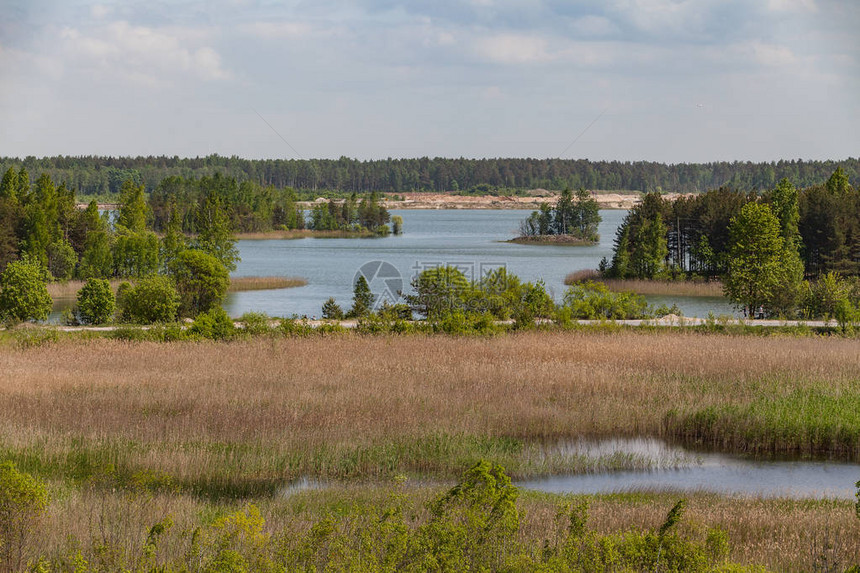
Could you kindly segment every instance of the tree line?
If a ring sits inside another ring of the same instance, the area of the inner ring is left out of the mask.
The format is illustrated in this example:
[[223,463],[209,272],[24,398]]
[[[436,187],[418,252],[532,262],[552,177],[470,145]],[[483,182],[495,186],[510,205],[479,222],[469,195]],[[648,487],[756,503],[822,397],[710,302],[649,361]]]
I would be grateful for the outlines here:
[[667,164],[654,162],[591,161],[586,159],[495,158],[488,159],[438,158],[386,159],[362,161],[350,158],[297,160],[291,159],[248,159],[210,155],[204,157],[186,158],[159,156],[136,157],[70,156],[11,158],[0,158],[0,172],[12,167],[47,175],[84,195],[116,195],[127,180],[143,186],[148,193],[155,190],[161,182],[172,177],[196,179],[218,175],[241,182],[250,182],[262,187],[291,188],[299,192],[337,191],[347,193],[426,191],[450,191],[466,193],[505,193],[537,188],[557,189],[578,188],[651,192],[698,192],[723,187],[747,191],[773,188],[781,179],[789,179],[795,186],[808,187],[822,183],[839,166],[855,186],[860,182],[860,159],[852,158],[841,161],[782,160],[774,162],[724,162]]
[[612,261],[602,261],[600,271],[608,278],[671,279],[723,279],[727,295],[751,312],[762,311],[775,316],[788,316],[803,310],[812,315],[833,315],[832,303],[821,303],[837,295],[818,291],[824,288],[841,292],[847,297],[852,287],[843,278],[860,276],[860,190],[850,184],[849,176],[838,167],[824,183],[799,190],[786,178],[762,193],[747,192],[725,187],[672,201],[652,193],[630,211],[617,231]]

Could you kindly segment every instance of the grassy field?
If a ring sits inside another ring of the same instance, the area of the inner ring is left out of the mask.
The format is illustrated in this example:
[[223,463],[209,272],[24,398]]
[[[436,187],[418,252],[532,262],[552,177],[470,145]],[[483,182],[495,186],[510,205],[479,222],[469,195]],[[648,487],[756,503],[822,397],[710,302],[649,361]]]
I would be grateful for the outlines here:
[[[853,339],[733,336],[682,332],[525,332],[492,338],[433,336],[365,336],[349,334],[303,338],[259,338],[229,343],[144,343],[102,339],[61,341],[27,349],[0,345],[0,457],[51,483],[53,501],[48,516],[51,548],[67,547],[67,535],[90,540],[104,527],[129,543],[167,513],[188,527],[255,501],[273,532],[308,526],[332,508],[346,515],[364,498],[384,495],[396,475],[449,482],[480,458],[499,462],[515,477],[607,467],[600,461],[539,455],[541,443],[567,437],[652,436],[683,439],[737,451],[822,453],[853,460],[860,458],[860,342]],[[831,559],[856,560],[860,524],[848,502],[760,501],[694,495],[686,528],[722,526],[730,535],[733,559],[784,569],[810,569],[818,553],[831,551]],[[592,523],[597,531],[620,531],[635,525],[650,527],[664,518],[673,501],[662,495],[598,497],[592,505]],[[520,534],[540,545],[559,499],[529,494],[522,501],[526,510]],[[284,499],[281,494],[288,482],[306,475],[345,484],[323,492],[304,492]],[[412,505],[439,490],[409,487],[404,494]]]

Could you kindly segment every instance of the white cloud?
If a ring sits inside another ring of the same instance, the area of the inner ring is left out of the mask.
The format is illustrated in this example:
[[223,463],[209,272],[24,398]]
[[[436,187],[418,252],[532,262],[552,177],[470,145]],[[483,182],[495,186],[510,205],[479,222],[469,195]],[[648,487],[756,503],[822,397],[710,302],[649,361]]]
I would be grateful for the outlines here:
[[211,46],[197,45],[205,35],[200,30],[134,26],[125,21],[118,21],[84,32],[74,28],[64,28],[59,35],[64,43],[64,64],[95,68],[114,73],[131,81],[148,85],[159,85],[189,73],[202,80],[221,80],[229,77],[229,73],[222,67],[220,55]]
[[112,7],[100,4],[95,4],[90,7],[90,13],[92,17],[99,20],[104,18],[109,15],[112,11]]

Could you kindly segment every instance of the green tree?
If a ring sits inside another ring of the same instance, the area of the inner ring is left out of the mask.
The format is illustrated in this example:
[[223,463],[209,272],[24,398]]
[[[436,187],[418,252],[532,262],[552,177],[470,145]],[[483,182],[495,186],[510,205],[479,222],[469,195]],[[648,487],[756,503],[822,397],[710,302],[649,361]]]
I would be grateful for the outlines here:
[[140,233],[146,230],[147,221],[151,216],[151,212],[146,200],[144,192],[144,186],[135,184],[134,180],[128,179],[123,182],[120,190],[119,211],[116,223],[118,227],[123,227],[133,233]]
[[326,300],[322,307],[322,318],[330,320],[339,320],[344,318],[344,313],[341,307],[336,303],[335,298],[331,297]]
[[749,309],[753,312],[760,306],[765,306],[772,313],[770,306],[773,300],[781,295],[781,289],[791,289],[790,281],[796,278],[780,267],[791,257],[785,253],[785,243],[779,221],[767,204],[752,202],[745,205],[737,216],[732,219],[729,229],[728,271],[724,280],[724,291],[727,297],[734,302]]
[[180,310],[183,315],[194,316],[221,304],[229,286],[229,273],[223,264],[215,257],[202,251],[194,249],[182,251],[171,264],[170,272],[175,279],[181,302]]
[[779,220],[784,240],[795,245],[799,238],[798,224],[799,222],[798,192],[788,179],[782,179],[770,194],[770,202],[772,210]]
[[234,271],[239,257],[238,250],[235,246],[236,239],[233,233],[230,217],[222,201],[214,191],[208,190],[202,198],[197,210],[196,219],[198,234],[194,247],[217,258],[228,271]]
[[83,251],[78,268],[78,274],[80,278],[103,278],[112,276],[113,272],[113,255],[111,245],[111,236],[106,230],[95,230],[87,233]]
[[374,304],[375,298],[364,275],[360,275],[354,284],[353,299],[353,305],[347,316],[351,318],[359,318],[364,317],[372,313]]
[[47,267],[54,279],[61,281],[65,281],[69,279],[73,276],[76,266],[78,258],[71,244],[66,239],[60,239],[50,244],[47,249]]
[[111,255],[114,269],[114,275],[118,277],[141,277],[155,274],[159,268],[159,241],[155,233],[145,230],[135,232],[121,226],[115,235],[111,251]]
[[107,279],[92,278],[78,291],[75,312],[77,320],[82,324],[102,324],[109,321],[115,310],[115,298]]
[[406,300],[414,311],[428,318],[436,318],[452,311],[465,309],[465,303],[471,296],[471,286],[464,273],[454,266],[441,266],[424,270],[412,281],[411,285],[416,294],[407,295]]
[[52,307],[52,300],[47,290],[46,270],[39,264],[26,256],[21,260],[10,262],[0,277],[0,318],[5,321],[16,322],[47,319]]

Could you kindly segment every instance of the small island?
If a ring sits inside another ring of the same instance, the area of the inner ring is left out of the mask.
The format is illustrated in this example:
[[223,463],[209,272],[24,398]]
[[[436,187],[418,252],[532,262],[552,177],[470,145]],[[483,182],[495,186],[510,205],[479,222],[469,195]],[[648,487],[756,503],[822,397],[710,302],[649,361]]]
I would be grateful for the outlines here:
[[599,205],[587,190],[581,189],[574,194],[565,188],[554,207],[548,203],[544,203],[520,224],[520,235],[508,241],[512,243],[575,246],[589,246],[599,243],[598,226],[602,219],[599,213]]

